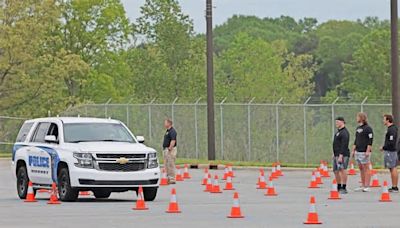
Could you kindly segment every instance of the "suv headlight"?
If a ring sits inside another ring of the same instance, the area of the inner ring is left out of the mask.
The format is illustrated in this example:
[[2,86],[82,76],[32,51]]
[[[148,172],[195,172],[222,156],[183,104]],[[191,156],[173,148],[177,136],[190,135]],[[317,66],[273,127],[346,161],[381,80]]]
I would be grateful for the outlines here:
[[84,168],[94,168],[93,162],[93,158],[91,154],[89,153],[82,153],[74,152],[73,155],[73,157],[77,159],[77,163],[75,163],[76,168],[77,167]]
[[149,153],[148,156],[148,164],[147,168],[150,169],[159,167],[158,166],[158,164],[157,153]]

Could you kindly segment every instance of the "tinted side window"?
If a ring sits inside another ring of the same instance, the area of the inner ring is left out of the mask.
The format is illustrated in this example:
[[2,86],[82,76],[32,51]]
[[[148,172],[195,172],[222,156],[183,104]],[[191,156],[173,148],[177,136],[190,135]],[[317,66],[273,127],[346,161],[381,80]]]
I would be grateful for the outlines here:
[[40,123],[36,129],[36,131],[34,136],[32,142],[36,142],[43,143],[46,141],[44,139],[48,132],[48,131],[50,124],[51,123]]
[[19,132],[16,139],[16,142],[24,142],[31,128],[32,128],[33,122],[29,122],[31,123],[24,123]]

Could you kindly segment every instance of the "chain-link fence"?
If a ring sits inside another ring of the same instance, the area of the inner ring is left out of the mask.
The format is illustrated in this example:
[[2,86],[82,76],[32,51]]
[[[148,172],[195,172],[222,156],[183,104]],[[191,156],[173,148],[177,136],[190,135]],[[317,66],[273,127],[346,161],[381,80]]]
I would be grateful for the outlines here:
[[[333,135],[335,131],[335,117],[342,116],[346,119],[348,128],[351,134],[351,144],[354,139],[354,130],[356,126],[355,117],[357,112],[363,111],[368,114],[370,124],[373,128],[375,133],[373,160],[377,163],[382,163],[382,157],[378,149],[382,145],[386,128],[382,124],[382,114],[391,112],[391,104],[369,103],[365,100],[357,103],[341,103],[339,99],[330,104],[314,103],[308,98],[303,104],[285,104],[282,100],[273,104],[247,103],[243,104],[222,102],[215,105],[216,154],[216,158],[222,160],[249,161],[258,161],[269,162],[278,160],[285,163],[302,164],[317,164],[321,159],[329,160],[331,156],[331,147]],[[137,135],[143,135],[146,139],[146,144],[160,150],[164,133],[163,120],[168,117],[173,119],[175,127],[178,131],[179,157],[184,158],[207,159],[207,104],[198,102],[190,104],[182,104],[174,102],[170,104],[157,104],[153,102],[146,104],[88,104],[71,108],[60,115],[65,116],[97,117],[118,119],[122,121]],[[0,140],[2,144],[0,150],[10,152],[12,147],[7,143],[12,143],[23,121],[21,118],[0,117]]]

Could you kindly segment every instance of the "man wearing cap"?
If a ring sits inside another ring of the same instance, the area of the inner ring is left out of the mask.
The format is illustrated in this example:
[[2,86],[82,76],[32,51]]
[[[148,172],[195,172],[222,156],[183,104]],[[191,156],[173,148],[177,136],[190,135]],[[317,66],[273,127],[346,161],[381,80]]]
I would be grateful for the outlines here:
[[350,154],[349,145],[350,136],[348,131],[345,125],[345,121],[343,117],[336,117],[336,123],[337,131],[334,136],[333,143],[333,171],[335,175],[336,180],[338,184],[338,191],[343,194],[347,193],[346,185],[347,183],[347,169],[349,161]]
[[384,164],[385,168],[388,168],[390,172],[392,184],[392,186],[389,190],[389,192],[399,192],[399,190],[397,186],[398,182],[398,173],[397,169],[398,161],[398,155],[396,145],[398,130],[398,128],[394,125],[393,120],[393,116],[386,113],[383,117],[383,122],[384,124],[387,128],[387,132],[386,132],[384,145],[380,149],[384,154]]

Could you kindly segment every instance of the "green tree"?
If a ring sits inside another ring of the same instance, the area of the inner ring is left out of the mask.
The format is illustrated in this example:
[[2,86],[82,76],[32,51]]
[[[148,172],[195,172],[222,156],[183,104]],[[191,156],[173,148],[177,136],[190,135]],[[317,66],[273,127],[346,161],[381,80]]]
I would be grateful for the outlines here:
[[362,39],[359,49],[356,50],[353,56],[353,60],[349,64],[344,64],[344,79],[335,92],[339,95],[348,95],[355,98],[363,98],[367,96],[372,99],[386,97],[390,97],[391,86],[390,75],[390,31],[386,30],[375,30]]
[[[176,0],[146,0],[145,4],[141,7],[141,16],[137,21],[136,28],[139,33],[147,38],[145,43],[141,45],[140,50],[132,50],[133,56],[130,66],[141,69],[141,71],[133,70],[137,74],[133,77],[135,82],[136,92],[142,96],[148,98],[151,96],[170,101],[177,97],[192,100],[205,94],[205,74],[204,70],[205,62],[204,41],[195,37],[192,22],[187,15],[183,14],[181,8]],[[147,62],[136,58],[141,55]],[[149,88],[150,86],[154,86],[157,90]],[[148,90],[143,90],[143,88],[148,88]]]
[[311,94],[313,89],[313,84],[311,80],[315,71],[315,67],[312,56],[308,55],[302,55],[296,56],[292,53],[288,53],[284,42],[276,41],[271,44],[261,39],[253,38],[245,33],[240,33],[236,37],[229,49],[223,52],[218,59],[219,70],[217,74],[218,97],[228,97],[234,100],[239,101],[250,100],[253,96],[262,101],[275,101],[282,97],[288,97],[287,101],[300,101]]
[[60,13],[58,6],[55,1],[50,0],[42,1],[37,0],[15,1],[8,1],[2,0],[0,4],[0,112],[16,115],[25,116],[31,116],[44,115],[49,110],[58,112],[65,108],[68,102],[69,98],[66,93],[65,85],[61,83],[67,77],[74,75],[81,74],[87,69],[85,63],[80,60],[79,57],[63,50],[64,49],[54,50],[50,48],[51,44],[57,41],[57,37],[54,35],[60,23],[59,19]]

